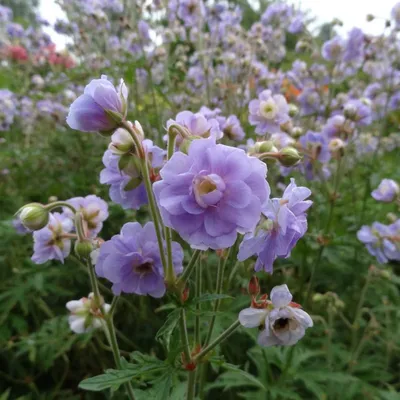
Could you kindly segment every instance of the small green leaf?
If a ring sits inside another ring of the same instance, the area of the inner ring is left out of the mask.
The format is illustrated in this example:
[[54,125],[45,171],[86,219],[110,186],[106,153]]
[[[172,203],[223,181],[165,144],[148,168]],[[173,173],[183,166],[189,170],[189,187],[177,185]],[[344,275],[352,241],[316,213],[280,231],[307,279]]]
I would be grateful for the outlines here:
[[180,318],[180,309],[178,308],[174,310],[168,315],[168,316],[164,324],[159,330],[156,335],[156,340],[164,342],[165,345],[167,349],[169,349],[170,339],[172,334],[174,330],[177,325]]

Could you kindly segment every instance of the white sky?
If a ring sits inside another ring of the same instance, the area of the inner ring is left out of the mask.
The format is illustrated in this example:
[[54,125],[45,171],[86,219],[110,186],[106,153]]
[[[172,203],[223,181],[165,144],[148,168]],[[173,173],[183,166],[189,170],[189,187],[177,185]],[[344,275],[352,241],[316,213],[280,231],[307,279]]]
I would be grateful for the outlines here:
[[[343,21],[343,26],[340,31],[344,33],[355,27],[361,28],[366,32],[372,34],[380,34],[384,26],[384,20],[380,19],[370,22],[366,22],[366,15],[371,14],[383,18],[389,18],[392,7],[398,2],[394,0],[299,0],[289,0],[289,3],[302,6],[301,8],[310,10],[312,15],[316,16],[318,25],[330,21],[334,18],[338,18]],[[41,0],[40,9],[41,16],[48,20],[52,25],[58,19],[65,19],[62,10],[55,2],[55,0]],[[66,37],[63,35],[59,35],[50,28],[46,28],[45,31],[51,35],[58,48],[62,49],[66,43]]]

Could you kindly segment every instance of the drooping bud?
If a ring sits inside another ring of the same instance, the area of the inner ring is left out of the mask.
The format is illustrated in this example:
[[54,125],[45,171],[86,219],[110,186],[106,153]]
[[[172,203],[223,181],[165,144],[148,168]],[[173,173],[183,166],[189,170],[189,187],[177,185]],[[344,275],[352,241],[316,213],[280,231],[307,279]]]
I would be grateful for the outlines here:
[[199,136],[190,136],[184,138],[179,147],[179,149],[182,153],[187,154],[190,146],[193,141],[199,139],[203,139]]
[[74,249],[77,256],[82,259],[87,259],[90,257],[92,250],[93,252],[93,247],[92,243],[88,240],[83,240],[85,241],[76,240]]
[[108,147],[110,151],[114,154],[119,155],[123,155],[131,152],[134,148],[134,142],[132,137],[128,131],[127,132],[124,128],[120,128],[115,131],[111,137],[111,142]]
[[42,205],[38,203],[32,203],[27,205],[26,205],[20,209],[17,213],[21,222],[26,228],[30,230],[35,231],[39,230],[43,228],[48,224],[49,218],[49,211]]
[[252,296],[257,296],[260,292],[260,288],[258,279],[256,276],[252,276],[252,277],[249,282],[248,289],[248,293]]
[[280,150],[278,160],[280,164],[286,167],[296,166],[295,165],[302,160],[302,157],[298,151],[293,147],[287,147]]

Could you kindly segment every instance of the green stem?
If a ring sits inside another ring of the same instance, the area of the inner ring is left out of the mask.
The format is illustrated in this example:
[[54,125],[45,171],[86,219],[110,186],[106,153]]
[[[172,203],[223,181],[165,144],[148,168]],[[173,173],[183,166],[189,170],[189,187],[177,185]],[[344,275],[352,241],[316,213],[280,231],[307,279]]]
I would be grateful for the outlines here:
[[194,400],[195,398],[195,371],[189,371],[188,374],[187,390],[186,399],[189,400]]
[[[110,344],[113,354],[115,363],[118,369],[122,370],[122,365],[120,357],[120,354],[117,341],[115,330],[112,318],[112,316],[109,316],[109,318],[106,318],[106,322],[108,333],[107,337],[108,336]],[[129,399],[131,400],[135,400],[135,398],[132,386],[131,386],[130,382],[129,382],[125,384],[125,386]]]
[[194,357],[194,361],[199,361],[203,358],[219,344],[230,336],[240,325],[240,324],[239,320],[237,320],[229,327],[223,332],[211,343],[205,347]]
[[196,265],[196,262],[201,252],[200,250],[195,250],[193,253],[188,265],[187,266],[177,281],[177,286],[183,285],[184,286],[189,278],[193,270]]
[[185,357],[185,363],[189,363],[191,359],[191,355],[189,342],[187,329],[185,308],[181,308],[180,323],[180,328],[181,340],[183,344],[183,349]]
[[111,305],[109,312],[109,315],[113,316],[114,313],[118,302],[120,298],[119,296],[114,296],[112,300]]
[[54,208],[63,207],[69,208],[74,214],[76,213],[76,209],[73,206],[66,202],[62,201],[55,201],[57,202],[50,203],[44,206],[45,209],[49,211],[53,210]]
[[[229,250],[224,260],[221,256],[217,272],[216,294],[222,294],[223,281],[224,271],[233,249],[236,245],[233,245]],[[219,309],[221,300],[217,299],[215,302],[213,312],[214,310],[214,314],[211,318],[209,329],[206,339],[205,344],[206,347],[208,345],[211,339],[215,323],[216,318],[216,314]]]
[[[200,257],[197,264],[196,270],[195,291],[195,297],[198,298],[201,296],[202,288],[202,262],[201,257]],[[196,305],[195,327],[195,345],[200,345],[200,315],[199,315],[201,308],[201,306],[199,302],[197,302]]]
[[149,172],[147,155],[144,151],[139,139],[132,127],[124,120],[121,124],[130,134],[133,139],[138,152],[139,159],[140,161],[143,179],[145,186],[149,204],[151,215],[154,223],[158,244],[161,259],[164,273],[164,276],[167,277],[167,261],[165,255],[162,235],[160,226],[164,226],[163,225],[159,216],[158,209],[155,200],[152,188],[152,185]]

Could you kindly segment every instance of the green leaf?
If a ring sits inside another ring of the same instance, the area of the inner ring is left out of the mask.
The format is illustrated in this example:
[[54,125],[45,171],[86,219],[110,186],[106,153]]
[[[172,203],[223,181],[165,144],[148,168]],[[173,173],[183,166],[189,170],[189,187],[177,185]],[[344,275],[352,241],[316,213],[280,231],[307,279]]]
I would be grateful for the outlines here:
[[79,387],[82,389],[90,391],[101,391],[107,389],[117,390],[121,385],[130,381],[135,378],[148,376],[153,374],[156,372],[164,371],[167,367],[166,365],[157,363],[152,365],[139,366],[134,364],[130,364],[129,368],[121,370],[110,369],[106,370],[104,374],[86,379],[80,382]]
[[162,327],[159,330],[156,335],[156,340],[157,340],[164,343],[168,351],[169,347],[171,336],[173,332],[177,325],[180,318],[180,310],[181,309],[177,308],[170,313]]

